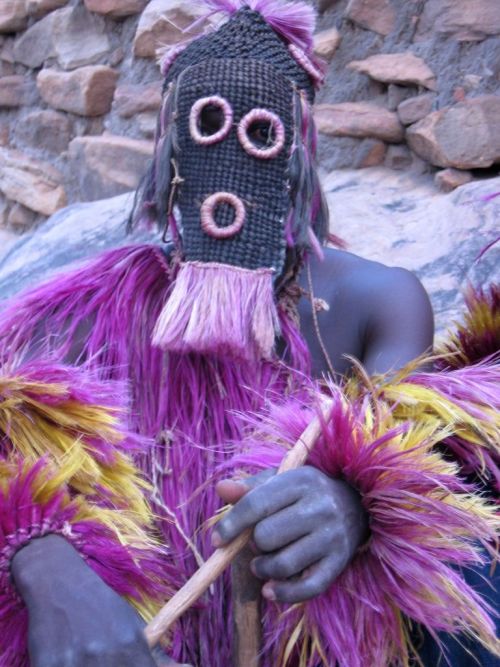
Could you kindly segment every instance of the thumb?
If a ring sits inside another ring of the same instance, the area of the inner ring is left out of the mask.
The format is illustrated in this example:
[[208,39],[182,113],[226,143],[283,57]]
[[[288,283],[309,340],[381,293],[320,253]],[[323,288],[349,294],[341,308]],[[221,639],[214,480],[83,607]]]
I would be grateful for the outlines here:
[[257,474],[240,480],[236,480],[228,479],[218,482],[215,487],[216,491],[225,504],[235,504],[247,493],[251,490],[263,484],[273,477],[276,473],[276,469],[268,469]]

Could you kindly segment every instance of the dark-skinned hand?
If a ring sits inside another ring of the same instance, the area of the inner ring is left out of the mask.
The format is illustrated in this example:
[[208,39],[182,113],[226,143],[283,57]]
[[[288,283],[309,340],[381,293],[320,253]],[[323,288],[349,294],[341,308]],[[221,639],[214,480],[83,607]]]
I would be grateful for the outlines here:
[[224,480],[218,483],[216,489],[223,501],[235,505],[216,526],[213,535],[213,544],[217,547],[227,544],[247,528],[254,525],[253,540],[260,555],[253,560],[251,566],[254,575],[265,581],[262,592],[267,599],[288,603],[295,603],[307,600],[324,592],[347,565],[358,548],[368,538],[367,518],[358,493],[344,481],[331,478],[313,467],[306,466],[278,475],[272,470],[241,481]]
[[132,607],[103,582],[97,574],[88,566],[69,542],[59,535],[49,535],[32,541],[15,555],[12,562],[12,574],[14,582],[28,609],[29,617],[29,654],[31,667],[175,667],[177,664],[159,652],[151,653],[144,637],[144,624]]

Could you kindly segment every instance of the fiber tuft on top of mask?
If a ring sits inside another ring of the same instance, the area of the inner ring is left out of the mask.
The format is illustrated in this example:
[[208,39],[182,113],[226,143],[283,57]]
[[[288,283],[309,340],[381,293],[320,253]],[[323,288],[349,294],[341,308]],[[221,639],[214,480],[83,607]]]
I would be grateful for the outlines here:
[[223,12],[231,16],[241,9],[246,7],[261,14],[264,19],[273,29],[279,35],[288,43],[297,45],[306,52],[310,52],[313,47],[313,38],[316,22],[316,13],[312,6],[303,1],[291,2],[284,0],[203,0],[206,5],[212,9],[213,13]]

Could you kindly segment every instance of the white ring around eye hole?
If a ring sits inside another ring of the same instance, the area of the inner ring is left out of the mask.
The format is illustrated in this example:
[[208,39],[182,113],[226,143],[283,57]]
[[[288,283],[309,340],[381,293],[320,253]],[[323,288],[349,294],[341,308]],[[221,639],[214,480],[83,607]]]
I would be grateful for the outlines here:
[[[203,145],[212,145],[222,140],[228,135],[233,123],[233,111],[230,105],[224,98],[215,95],[202,98],[196,101],[193,105],[190,114],[189,124],[191,136],[196,143]],[[203,109],[209,105],[218,107],[222,111],[224,119],[224,123],[220,129],[215,133],[210,135],[203,135],[200,130],[199,123]]]
[[[278,115],[266,109],[255,108],[244,116],[238,125],[238,137],[242,146],[247,153],[259,159],[273,159],[280,153],[284,146],[285,142],[285,129],[283,124]],[[248,130],[252,123],[258,122],[256,121],[266,121],[270,123],[275,135],[273,146],[265,147],[257,147],[251,140],[248,135]]]

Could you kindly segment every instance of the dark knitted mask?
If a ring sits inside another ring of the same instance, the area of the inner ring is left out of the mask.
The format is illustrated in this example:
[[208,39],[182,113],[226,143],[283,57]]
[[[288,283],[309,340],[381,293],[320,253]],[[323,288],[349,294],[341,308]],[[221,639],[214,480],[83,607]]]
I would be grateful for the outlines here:
[[286,249],[285,224],[290,208],[290,194],[288,190],[288,167],[294,133],[293,122],[294,89],[292,83],[268,64],[256,60],[210,60],[186,69],[177,80],[176,105],[179,176],[183,179],[177,198],[182,224],[182,245],[184,260],[192,262],[216,262],[247,269],[273,269],[277,276],[283,269]]
[[167,221],[174,240],[183,260],[172,291],[155,329],[154,342],[166,350],[236,355],[251,358],[271,356],[279,326],[273,285],[284,269],[287,244],[301,254],[314,240],[323,238],[327,224],[321,191],[313,163],[316,135],[308,100],[314,93],[311,78],[290,54],[290,48],[257,12],[245,8],[238,11],[220,30],[195,41],[169,63],[163,105],[159,120],[154,163],[141,189],[138,209],[141,215]]

